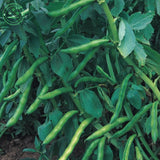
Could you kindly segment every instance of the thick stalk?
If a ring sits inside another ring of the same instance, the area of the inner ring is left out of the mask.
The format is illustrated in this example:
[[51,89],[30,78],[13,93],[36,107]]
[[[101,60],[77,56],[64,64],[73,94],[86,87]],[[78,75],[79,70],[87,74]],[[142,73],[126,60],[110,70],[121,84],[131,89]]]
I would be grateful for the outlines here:
[[112,35],[112,38],[114,42],[118,42],[118,33],[116,25],[113,17],[111,13],[107,3],[106,4],[105,0],[97,0],[103,9],[108,20],[108,21]]

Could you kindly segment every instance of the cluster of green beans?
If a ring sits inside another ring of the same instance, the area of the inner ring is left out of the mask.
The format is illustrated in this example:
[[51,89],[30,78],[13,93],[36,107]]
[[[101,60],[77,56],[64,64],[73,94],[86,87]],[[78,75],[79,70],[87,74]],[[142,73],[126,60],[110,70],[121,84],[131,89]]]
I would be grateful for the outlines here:
[[28,98],[31,87],[32,81],[34,79],[29,79],[28,85],[24,92],[22,94],[20,101],[14,114],[8,121],[6,125],[7,128],[13,126],[15,123],[16,125],[16,123],[22,114],[26,105]]
[[13,87],[16,76],[16,75],[18,68],[18,67],[20,63],[23,58],[22,56],[21,58],[17,60],[12,69],[8,77],[8,79],[0,94],[0,104],[3,100],[3,99],[8,93],[11,87],[12,88]]

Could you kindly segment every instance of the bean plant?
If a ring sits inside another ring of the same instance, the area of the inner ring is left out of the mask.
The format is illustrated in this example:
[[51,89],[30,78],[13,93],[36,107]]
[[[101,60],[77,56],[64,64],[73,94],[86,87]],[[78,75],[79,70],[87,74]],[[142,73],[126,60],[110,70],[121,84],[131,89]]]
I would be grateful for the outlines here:
[[[159,27],[160,5],[160,0],[74,0],[18,0],[14,1],[8,0],[0,0],[0,7],[2,11],[0,14],[0,47],[0,139],[4,136],[21,137],[31,135],[35,137],[34,148],[25,148],[23,152],[35,152],[39,153],[39,160],[51,160],[55,157],[60,160],[107,160],[140,160],[144,159],[149,160],[158,160],[160,151],[159,145],[160,139],[160,117],[159,113],[160,89],[159,85],[160,69],[160,53],[159,45],[160,31]],[[15,7],[10,16],[10,12],[6,13],[7,8],[10,4],[22,7]],[[24,160],[32,159],[29,157]],[[17,24],[18,18],[21,18]]]

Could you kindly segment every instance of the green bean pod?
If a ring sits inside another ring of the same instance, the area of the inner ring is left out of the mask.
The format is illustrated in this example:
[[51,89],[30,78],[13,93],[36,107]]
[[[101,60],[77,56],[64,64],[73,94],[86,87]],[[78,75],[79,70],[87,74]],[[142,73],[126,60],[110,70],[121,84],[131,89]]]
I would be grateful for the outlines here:
[[136,155],[136,159],[139,160],[143,160],[143,157],[141,153],[139,148],[137,147],[139,146],[135,146]]
[[98,153],[97,160],[103,160],[104,158],[104,150],[106,137],[102,137],[100,140],[98,147]]
[[104,126],[90,135],[86,140],[90,140],[101,137],[102,136],[106,133],[110,131],[117,126],[129,120],[129,118],[127,117],[121,117],[119,118],[112,123],[110,125],[110,123]]
[[13,41],[11,44],[9,44],[5,50],[5,51],[1,57],[0,58],[0,73],[1,71],[3,66],[6,62],[11,54],[12,54],[16,51],[17,47],[18,40]]
[[97,146],[100,140],[101,139],[97,139],[95,140],[90,144],[85,153],[83,157],[82,156],[82,160],[89,160],[89,159],[92,154],[94,150]]
[[130,139],[128,139],[126,144],[125,147],[123,154],[123,156],[122,160],[128,160],[130,149],[132,143],[136,136],[136,134],[133,134],[133,135],[128,138]]
[[[26,114],[30,114],[34,112],[39,106],[42,101],[42,100],[37,97],[35,100],[30,106],[26,112]],[[42,89],[39,95],[40,96],[44,94],[49,90],[48,85],[45,85]]]
[[6,70],[3,75],[3,80],[2,78],[3,86],[5,86],[7,80],[7,76],[8,70]]
[[56,89],[55,90],[42,95],[38,96],[38,98],[43,100],[50,99],[54,98],[55,97],[64,93],[72,92],[73,91],[71,87],[64,87]]
[[74,110],[67,112],[59,121],[55,127],[53,129],[47,136],[44,140],[43,143],[43,144],[47,144],[51,142],[57,135],[61,130],[63,127],[71,117],[78,113],[78,111],[77,110]]
[[54,36],[55,38],[60,36],[68,30],[74,23],[78,17],[81,13],[81,12],[85,10],[88,6],[86,6],[81,9],[80,10],[78,9],[72,16],[64,26],[56,32]]
[[131,121],[128,122],[124,128],[116,132],[111,138],[117,138],[123,135],[132,129],[133,127],[136,123],[141,117],[143,115],[152,107],[153,103],[150,103],[150,104],[143,106],[134,117],[132,117]]
[[100,47],[99,46],[107,44],[107,42],[110,40],[104,39],[96,39],[98,40],[94,40],[85,44],[79,45],[80,46],[71,47],[66,49],[62,49],[61,52],[66,53],[74,54],[84,51],[88,51],[86,50],[92,49],[96,47]]
[[37,67],[38,66],[47,60],[48,58],[49,57],[46,56],[38,58],[26,72],[18,79],[15,85],[17,86],[22,84],[26,82],[33,74],[35,70]]
[[60,160],[67,160],[70,155],[78,142],[80,137],[87,126],[92,122],[94,118],[89,118],[85,119],[85,120],[81,122],[80,126],[79,126],[71,140],[70,144],[68,146],[65,150],[63,154],[59,159]]
[[102,83],[106,82],[106,79],[105,78],[101,78],[90,76],[85,76],[77,80],[74,86],[75,87],[76,87],[81,83],[85,82],[89,82]]
[[97,48],[95,49],[90,51],[85,57],[82,61],[77,67],[71,74],[69,77],[69,81],[73,80],[75,77],[76,79],[76,77],[81,71],[82,70],[83,70],[86,65],[91,58],[93,58],[93,57],[95,53],[98,49]]
[[151,135],[154,145],[156,143],[158,136],[158,124],[157,113],[157,109],[159,102],[155,102],[154,104],[153,102],[153,105],[151,109]]
[[80,1],[73,3],[70,5],[61,9],[56,10],[54,11],[48,12],[48,15],[54,17],[55,17],[68,14],[70,11],[77,9],[77,8],[88,4],[95,1],[96,0],[80,0]]
[[125,96],[126,91],[129,79],[131,78],[132,74],[128,74],[125,78],[122,83],[120,92],[118,102],[117,102],[115,111],[111,118],[110,123],[111,123],[116,120],[120,113],[122,108],[123,103]]
[[116,83],[117,82],[113,79],[105,72],[104,71],[98,64],[96,67],[97,72],[99,73],[106,78],[106,79],[111,85],[115,85]]
[[4,101],[9,101],[13,99],[18,96],[21,92],[21,89],[20,88],[16,90],[15,93],[12,94],[6,97],[4,97]]
[[7,102],[4,102],[0,108],[0,121],[3,115],[3,113],[5,109]]
[[11,72],[10,73],[8,77],[8,79],[0,94],[0,103],[1,103],[3,99],[6,95],[8,92],[11,87],[12,89],[12,87],[14,83],[15,77],[16,79],[16,75],[18,68],[18,67],[20,63],[23,58],[24,57],[22,57],[18,59],[14,65]]
[[12,126],[17,123],[17,122],[19,118],[22,114],[23,112],[28,99],[29,93],[31,88],[32,80],[34,79],[30,79],[28,83],[28,85],[24,92],[23,93],[21,97],[20,101],[16,110],[14,114],[8,121],[6,125],[7,128]]

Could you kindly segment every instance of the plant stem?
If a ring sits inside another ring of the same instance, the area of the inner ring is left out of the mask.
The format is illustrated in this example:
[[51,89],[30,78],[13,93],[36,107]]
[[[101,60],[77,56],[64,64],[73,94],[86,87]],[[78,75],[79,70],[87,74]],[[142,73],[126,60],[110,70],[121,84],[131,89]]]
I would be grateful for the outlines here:
[[98,0],[99,3],[103,9],[105,13],[108,20],[109,25],[111,30],[112,36],[114,42],[118,42],[118,33],[116,25],[113,17],[107,3],[106,2],[102,0]]

